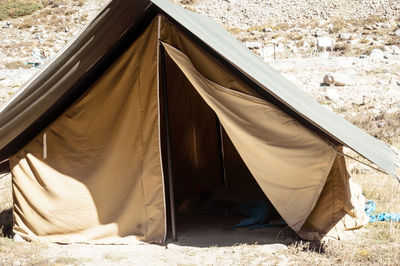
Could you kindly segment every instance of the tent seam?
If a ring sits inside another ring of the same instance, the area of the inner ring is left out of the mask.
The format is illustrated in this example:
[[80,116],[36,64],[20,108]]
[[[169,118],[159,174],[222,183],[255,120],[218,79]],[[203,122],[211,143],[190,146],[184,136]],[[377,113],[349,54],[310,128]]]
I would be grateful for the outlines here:
[[[146,221],[145,234],[146,240],[148,237],[149,217],[147,207],[148,209],[148,203],[146,197],[145,188],[143,180],[143,169],[144,161],[143,163],[144,154],[144,150],[143,131],[141,134],[141,149],[142,155],[141,153],[140,173],[140,177],[142,189],[143,196],[145,204]],[[138,39],[138,63],[137,61],[139,73],[138,77],[139,87],[140,110],[140,117],[142,128],[144,123],[143,116],[143,107],[142,94],[141,73],[140,63],[141,55],[141,39]]]
[[161,43],[162,43],[160,39],[161,37],[161,22],[162,18],[159,14],[158,18],[157,37],[157,66],[156,70],[157,78],[157,99],[158,121],[158,132],[159,152],[159,156],[161,169],[161,174],[162,182],[161,182],[163,189],[163,196],[164,218],[164,229],[163,244],[166,240],[167,234],[167,212],[166,201],[165,180],[163,162],[162,158],[161,135],[161,123],[160,104],[160,77],[159,73],[160,63],[160,47]]

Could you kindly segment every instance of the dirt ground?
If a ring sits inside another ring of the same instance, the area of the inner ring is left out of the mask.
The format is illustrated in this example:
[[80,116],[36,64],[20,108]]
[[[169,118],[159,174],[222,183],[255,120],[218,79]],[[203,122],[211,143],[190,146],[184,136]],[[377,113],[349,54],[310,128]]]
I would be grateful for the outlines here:
[[[7,237],[0,237],[0,265],[200,265],[288,265],[309,264],[313,265],[322,264],[326,265],[337,264],[353,265],[358,264],[369,264],[396,265],[400,256],[400,227],[399,223],[382,222],[370,224],[366,227],[348,235],[348,239],[339,241],[328,241],[324,243],[304,242],[297,238],[292,230],[283,226],[253,230],[245,229],[233,230],[232,226],[240,221],[240,217],[231,216],[191,214],[185,214],[177,215],[177,222],[178,242],[172,242],[169,234],[164,245],[150,244],[139,242],[129,245],[100,245],[80,244],[62,245],[50,243],[39,243],[19,242]],[[397,181],[388,176],[358,167],[359,172],[353,174],[355,180],[362,188],[366,197],[374,200],[377,204],[379,212],[400,212],[400,187]],[[3,209],[0,214],[0,224],[10,227],[11,219],[11,178],[9,174],[0,178],[0,199]]]

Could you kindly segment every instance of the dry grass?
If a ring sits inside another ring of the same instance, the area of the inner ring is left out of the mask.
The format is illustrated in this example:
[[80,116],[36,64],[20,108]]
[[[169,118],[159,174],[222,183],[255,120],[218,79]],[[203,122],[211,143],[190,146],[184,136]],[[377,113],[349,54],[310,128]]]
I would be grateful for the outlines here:
[[[49,15],[51,14],[64,13],[64,15],[69,15],[68,12],[71,12],[67,9],[58,9],[56,13],[55,13],[54,9],[60,6],[70,2],[74,5],[79,7],[83,5],[86,0],[74,0],[70,1],[66,0],[0,0],[0,21],[9,18],[16,18],[21,17],[32,14],[39,10],[41,11],[39,17]],[[29,26],[21,26],[25,28]],[[28,24],[33,24],[32,22]]]
[[359,115],[355,116],[349,115],[344,116],[348,121],[361,128],[371,135],[380,139],[390,144],[396,143],[400,143],[400,113],[395,113],[391,114],[387,113],[384,113],[380,115],[375,115],[368,111],[368,106],[359,111]]
[[[269,254],[260,254],[261,247],[256,244],[235,245],[230,248],[213,246],[202,249],[190,249],[182,247],[180,251],[171,250],[154,256],[153,263],[159,260],[167,263],[184,261],[187,263],[197,261],[207,253],[207,257],[212,257],[217,264],[224,264],[228,258],[234,264],[252,264],[256,261],[261,264],[269,263],[290,265],[307,264],[321,264],[325,265],[338,264],[352,265],[363,264],[396,265],[400,256],[400,223],[377,222],[368,225],[352,237],[346,240],[318,243],[299,240],[289,243],[288,249],[281,249]],[[48,265],[52,264],[69,265],[76,265],[85,262],[81,259],[70,257],[69,246],[54,248],[43,244],[33,243],[18,243],[6,238],[0,238],[0,264],[5,265],[19,264],[26,265]],[[360,185],[366,197],[377,202],[377,212],[385,212],[400,213],[400,187],[397,181],[383,174],[371,171],[356,164],[355,168],[361,171],[352,171],[353,180]],[[124,263],[129,258],[126,253],[103,252],[102,259],[104,263]],[[2,206],[10,206],[10,194],[1,201]],[[5,183],[3,179],[2,186],[9,184],[9,180]],[[6,194],[11,192],[9,187]],[[355,161],[350,161],[353,165]]]
[[9,18],[15,18],[31,14],[36,11],[43,8],[44,7],[41,2],[42,1],[28,0],[0,0],[0,20],[3,20]]
[[[325,265],[330,264],[335,264],[356,265],[363,264],[386,265],[396,265],[400,256],[400,223],[388,222],[376,222],[367,225],[364,230],[357,232],[355,236],[347,240],[337,241],[329,241],[321,245],[317,245],[311,242],[298,241],[289,246],[288,250],[282,252],[288,259],[288,264],[294,265],[297,264],[321,264]],[[394,178],[375,172],[367,171],[367,173],[353,174],[353,180],[361,186],[366,197],[367,198],[375,201],[377,205],[377,212],[385,212],[400,213],[400,185]]]
[[179,0],[178,2],[183,5],[194,5],[198,3],[198,0]]

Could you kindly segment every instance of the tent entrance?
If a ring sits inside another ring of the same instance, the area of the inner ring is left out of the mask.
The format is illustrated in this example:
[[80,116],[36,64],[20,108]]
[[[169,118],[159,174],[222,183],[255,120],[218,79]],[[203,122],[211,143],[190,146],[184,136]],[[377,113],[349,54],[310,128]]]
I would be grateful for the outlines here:
[[[160,117],[166,118],[165,113],[164,97],[167,98],[168,119],[161,119],[163,164],[166,184],[169,179],[167,140],[169,139],[173,185],[173,191],[167,191],[167,206],[171,206],[169,195],[173,195],[174,204],[167,213],[173,215],[175,207],[177,230],[179,237],[186,238],[190,235],[201,239],[208,234],[215,235],[215,230],[221,231],[221,238],[228,239],[224,234],[232,234],[234,225],[240,222],[244,217],[238,213],[238,209],[242,203],[254,201],[266,201],[267,198],[243,161],[220,123],[215,113],[206,103],[174,61],[165,53],[161,50],[161,64],[165,64],[161,72],[166,94],[160,92],[160,96],[162,105]],[[170,217],[168,220],[169,224],[169,233],[173,230]],[[255,234],[246,230],[249,235]],[[237,239],[245,239],[242,235]],[[167,136],[167,128],[170,136]],[[168,184],[165,188],[171,188]]]

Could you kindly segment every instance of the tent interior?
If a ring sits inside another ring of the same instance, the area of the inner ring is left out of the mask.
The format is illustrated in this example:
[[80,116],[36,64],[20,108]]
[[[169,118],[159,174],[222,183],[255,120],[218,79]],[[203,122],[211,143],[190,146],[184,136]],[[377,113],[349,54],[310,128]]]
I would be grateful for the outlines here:
[[[183,238],[187,239],[194,234],[203,241],[208,238],[212,239],[216,232],[216,228],[222,229],[231,236],[220,236],[226,242],[230,238],[231,244],[236,243],[252,236],[251,242],[260,241],[260,231],[256,232],[257,238],[253,233],[238,229],[237,238],[234,237],[233,226],[246,217],[239,211],[241,204],[250,204],[257,201],[269,201],[245,164],[220,123],[215,113],[205,102],[180,69],[169,56],[165,53],[165,63],[166,87],[168,103],[169,138],[170,140],[174,199],[175,203],[177,230],[179,241],[183,241],[180,237],[183,233]],[[167,165],[166,119],[162,119],[162,140],[164,173],[168,173]],[[270,209],[273,221],[280,223],[280,218],[275,209]],[[268,233],[276,234],[275,228]],[[161,117],[165,117],[166,113],[162,112]],[[166,175],[165,180],[168,185],[168,179]],[[271,239],[269,238],[264,237],[264,241]]]

